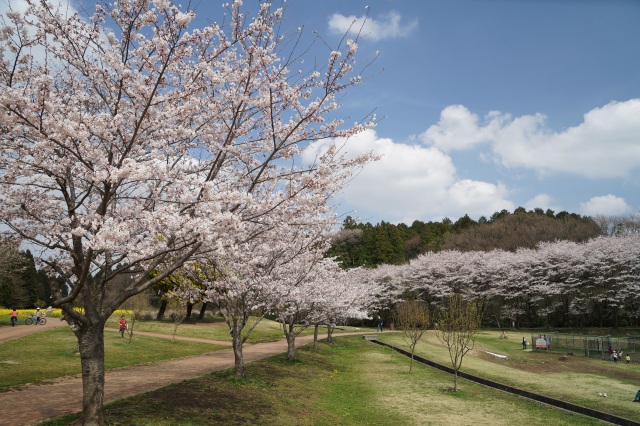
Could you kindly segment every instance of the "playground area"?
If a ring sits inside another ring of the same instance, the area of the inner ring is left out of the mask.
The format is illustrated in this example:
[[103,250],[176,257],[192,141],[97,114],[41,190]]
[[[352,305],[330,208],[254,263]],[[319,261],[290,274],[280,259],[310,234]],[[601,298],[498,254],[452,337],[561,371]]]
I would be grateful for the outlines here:
[[531,336],[532,350],[562,353],[573,355],[604,359],[613,359],[610,350],[617,354],[617,359],[626,362],[626,356],[629,355],[631,362],[640,362],[640,336],[632,335],[620,337],[613,337],[610,335],[596,336],[571,333],[547,332],[547,333]]

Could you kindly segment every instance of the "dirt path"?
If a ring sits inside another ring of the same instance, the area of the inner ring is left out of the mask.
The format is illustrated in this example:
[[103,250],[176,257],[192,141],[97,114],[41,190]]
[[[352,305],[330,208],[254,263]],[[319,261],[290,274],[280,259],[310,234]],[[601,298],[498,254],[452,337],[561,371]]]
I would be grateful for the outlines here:
[[[180,359],[110,370],[105,374],[105,402],[110,402],[126,397],[150,391],[177,382],[198,377],[211,372],[234,367],[234,356],[231,348],[201,355]],[[48,385],[26,385],[19,390],[14,390],[0,394],[0,425],[31,425],[49,418],[82,410],[82,386],[80,376],[58,378]],[[286,352],[287,345],[285,340],[274,342],[245,345],[244,358],[247,363],[281,353]],[[35,331],[36,326],[13,327],[26,330],[12,330],[13,338],[18,338],[17,334],[25,335]],[[296,339],[297,347],[313,341],[313,336],[303,336]],[[39,330],[65,325],[63,322],[52,321]],[[0,329],[0,342],[9,339],[3,339],[7,326]],[[206,341],[206,339],[186,338],[184,340]],[[344,333],[335,336],[357,334],[362,333]],[[156,335],[161,337],[172,338],[166,335]]]
[[48,316],[46,325],[29,325],[29,326],[22,324],[15,326],[5,326],[0,328],[0,343],[6,341],[16,339],[36,332],[40,332],[54,328],[65,326],[67,326],[66,322],[62,321],[58,318],[49,318]]

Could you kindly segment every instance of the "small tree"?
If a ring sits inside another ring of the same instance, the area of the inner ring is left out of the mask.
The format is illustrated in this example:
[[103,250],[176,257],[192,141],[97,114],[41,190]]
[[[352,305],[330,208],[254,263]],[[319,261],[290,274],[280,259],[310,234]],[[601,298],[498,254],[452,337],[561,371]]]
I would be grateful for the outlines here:
[[444,299],[442,308],[438,317],[438,327],[436,330],[436,334],[441,343],[448,349],[452,366],[454,371],[454,383],[453,392],[457,391],[457,386],[458,372],[461,367],[463,358],[475,345],[475,339],[481,323],[482,315],[482,311],[477,302],[472,300],[465,300],[461,294],[452,294]]
[[410,348],[411,352],[410,372],[412,371],[412,367],[416,345],[428,328],[430,324],[430,316],[428,308],[423,301],[415,300],[410,300],[399,304],[396,308],[397,312],[396,319],[398,326],[403,332],[403,338]]
[[142,318],[142,313],[150,308],[149,298],[147,292],[143,292],[136,295],[132,297],[123,305],[130,310],[130,319],[128,325],[129,342],[131,342],[134,332],[135,323]]
[[168,302],[168,306],[172,313],[173,323],[172,336],[174,341],[177,333],[178,328],[186,318],[186,303],[181,302],[180,298],[172,297]]

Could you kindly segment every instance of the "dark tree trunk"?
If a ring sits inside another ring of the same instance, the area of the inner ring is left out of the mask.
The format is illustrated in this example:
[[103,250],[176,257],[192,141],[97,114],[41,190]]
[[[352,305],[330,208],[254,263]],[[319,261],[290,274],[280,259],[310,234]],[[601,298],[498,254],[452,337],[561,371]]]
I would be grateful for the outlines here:
[[314,351],[317,351],[318,349],[318,332],[319,326],[320,325],[316,324],[314,326]]
[[81,361],[81,365],[83,389],[83,413],[79,424],[86,425],[104,425],[104,379],[105,375],[104,358],[104,322],[99,323],[85,325],[78,329],[75,333],[78,338]]
[[205,303],[204,301],[202,304],[198,318],[198,320],[203,320],[205,316],[207,305],[206,301]]
[[186,321],[190,321],[193,308],[194,304],[190,302],[187,302],[186,311]]
[[157,314],[156,320],[160,321],[161,320],[164,318],[165,311],[167,306],[167,301],[164,299],[162,299],[161,304],[159,310]]

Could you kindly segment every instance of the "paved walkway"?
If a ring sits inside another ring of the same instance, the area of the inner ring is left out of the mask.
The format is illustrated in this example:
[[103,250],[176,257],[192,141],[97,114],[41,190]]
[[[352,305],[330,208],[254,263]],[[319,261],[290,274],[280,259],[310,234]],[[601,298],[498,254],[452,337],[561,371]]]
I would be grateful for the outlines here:
[[[126,397],[154,390],[170,384],[198,377],[208,373],[233,367],[234,357],[232,349],[227,349],[181,359],[109,370],[105,373],[105,404]],[[47,385],[26,385],[17,390],[0,393],[0,426],[32,425],[42,420],[82,410],[82,387],[80,375],[60,378]],[[246,363],[286,352],[287,344],[285,340],[248,345],[244,347],[244,358]],[[35,327],[19,326],[11,330],[14,339],[18,333],[22,335],[67,324],[57,321],[51,321],[41,329]],[[301,336],[296,339],[296,346],[302,346],[313,341],[313,336]],[[3,338],[9,331],[7,326],[0,329],[0,342],[8,339]],[[166,335],[157,335],[166,338],[172,338]],[[185,337],[180,340],[193,340]],[[334,336],[348,335],[345,333]],[[192,339],[199,341],[207,339]],[[362,333],[348,333],[349,335]]]

